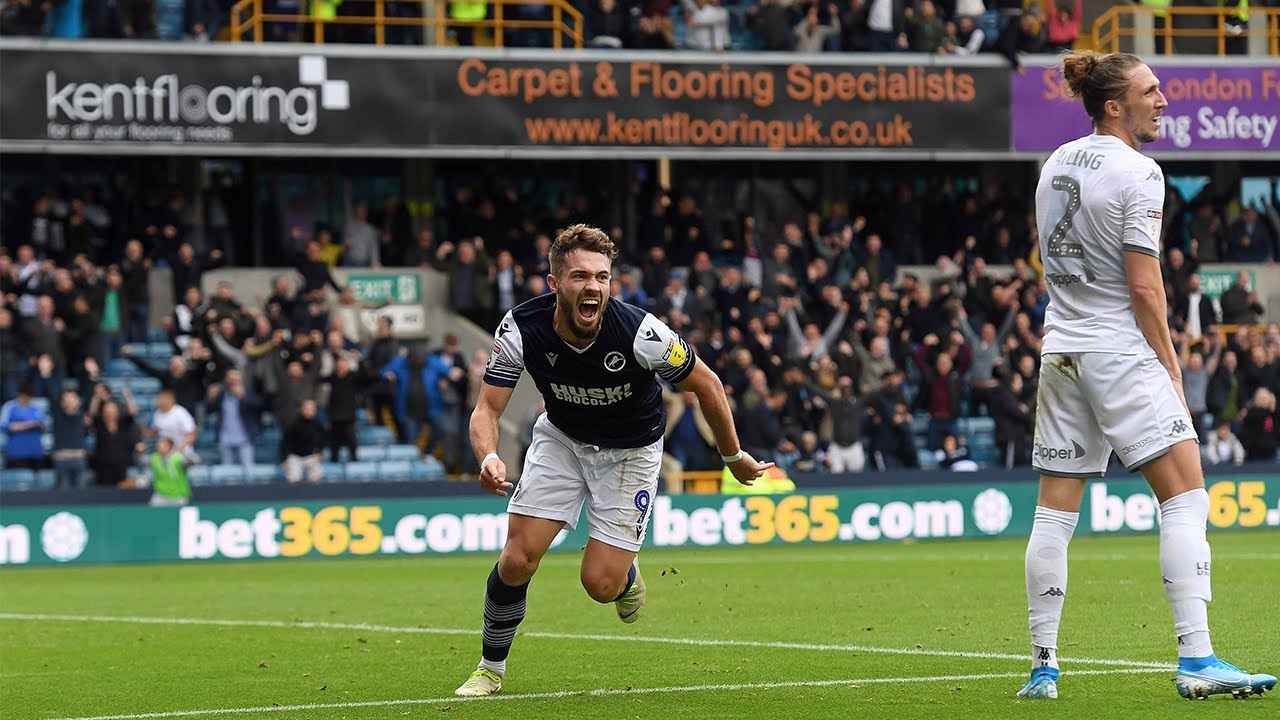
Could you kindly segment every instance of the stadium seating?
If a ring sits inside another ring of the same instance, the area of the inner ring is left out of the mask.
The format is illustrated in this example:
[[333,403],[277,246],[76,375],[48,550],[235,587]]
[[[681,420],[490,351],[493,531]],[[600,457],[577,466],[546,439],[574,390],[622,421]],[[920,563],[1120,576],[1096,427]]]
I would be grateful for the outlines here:
[[389,461],[399,460],[412,461],[421,458],[422,454],[420,450],[414,445],[395,444],[388,446],[385,450],[385,459]]
[[190,485],[194,487],[208,486],[213,484],[211,476],[211,467],[207,465],[197,465],[187,469],[187,476]]
[[379,479],[385,481],[395,481],[400,482],[409,481],[411,477],[412,463],[407,460],[390,460],[377,463],[377,474]]
[[280,466],[272,464],[256,464],[249,467],[245,475],[246,481],[250,484],[256,484],[260,485],[273,484],[283,480],[282,470]]
[[322,464],[322,477],[323,481],[332,483],[345,481],[345,466],[340,463],[331,463],[327,462]]
[[359,461],[350,463],[345,466],[345,480],[352,483],[359,482],[372,482],[379,479],[379,469],[377,463]]
[[215,465],[211,467],[210,478],[212,484],[217,485],[232,485],[243,484],[245,481],[245,473],[243,467],[236,465]]
[[36,472],[28,469],[6,469],[0,472],[0,489],[7,490],[28,490],[35,487],[37,479]]

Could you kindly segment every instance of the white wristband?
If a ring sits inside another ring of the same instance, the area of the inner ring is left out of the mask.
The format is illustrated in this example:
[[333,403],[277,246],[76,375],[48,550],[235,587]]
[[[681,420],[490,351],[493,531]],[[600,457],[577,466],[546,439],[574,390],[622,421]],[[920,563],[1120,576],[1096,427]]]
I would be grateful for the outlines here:
[[744,453],[740,448],[735,454],[731,455],[722,455],[722,461],[727,464],[735,462],[742,459]]
[[491,452],[486,455],[481,461],[479,466],[481,472],[483,472],[488,462],[492,459],[500,459],[498,454],[495,452]]

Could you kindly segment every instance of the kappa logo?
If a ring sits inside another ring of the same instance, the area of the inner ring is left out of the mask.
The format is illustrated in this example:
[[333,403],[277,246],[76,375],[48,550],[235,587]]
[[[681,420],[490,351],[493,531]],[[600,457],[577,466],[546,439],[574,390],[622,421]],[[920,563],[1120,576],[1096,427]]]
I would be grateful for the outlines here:
[[1178,419],[1173,424],[1171,430],[1171,435],[1176,436],[1187,432],[1189,428],[1188,424],[1182,419]]
[[1155,170],[1152,170],[1147,177],[1145,181],[1152,181],[1163,182],[1163,178],[1159,172]]
[[554,367],[559,356],[555,353],[546,353],[546,358],[549,364]]
[[1054,597],[1064,597],[1065,594],[1064,591],[1059,588],[1055,587],[1050,587],[1047,591],[1038,595],[1041,597],[1047,596]]

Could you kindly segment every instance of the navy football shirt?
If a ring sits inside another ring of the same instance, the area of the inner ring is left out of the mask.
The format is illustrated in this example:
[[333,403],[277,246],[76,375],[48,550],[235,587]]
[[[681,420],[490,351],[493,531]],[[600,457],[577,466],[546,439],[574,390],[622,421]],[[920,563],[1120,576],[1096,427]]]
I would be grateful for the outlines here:
[[514,388],[522,372],[527,370],[544,398],[550,423],[582,443],[612,448],[633,448],[653,444],[664,435],[666,419],[658,377],[674,384],[684,380],[693,370],[696,357],[685,341],[658,318],[640,308],[615,299],[607,301],[599,334],[591,346],[581,350],[565,342],[553,328],[556,295],[549,293],[524,302],[508,312],[495,332],[495,342],[485,377],[486,384]]

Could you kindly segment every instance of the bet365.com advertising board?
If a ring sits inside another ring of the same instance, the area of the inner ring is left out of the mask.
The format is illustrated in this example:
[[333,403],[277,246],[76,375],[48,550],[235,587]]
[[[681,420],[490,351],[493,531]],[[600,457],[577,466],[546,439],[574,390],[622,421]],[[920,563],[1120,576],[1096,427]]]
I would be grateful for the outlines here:
[[[507,528],[502,500],[481,498],[280,504],[222,503],[175,508],[116,506],[0,508],[0,565],[224,560],[356,556],[439,555],[468,552],[490,553],[501,549]],[[1027,537],[1031,528],[1037,488],[1034,483],[977,484],[814,491],[772,496],[660,496],[652,505],[646,546],[663,548],[845,543],[984,537]],[[1158,506],[1144,482],[1128,479],[1089,484],[1077,533],[1092,534],[1151,532],[1158,527]],[[1280,527],[1280,476],[1241,476],[1211,481],[1209,522],[1212,529]],[[554,546],[560,550],[578,550],[587,542],[584,522],[576,530],[561,533]]]

